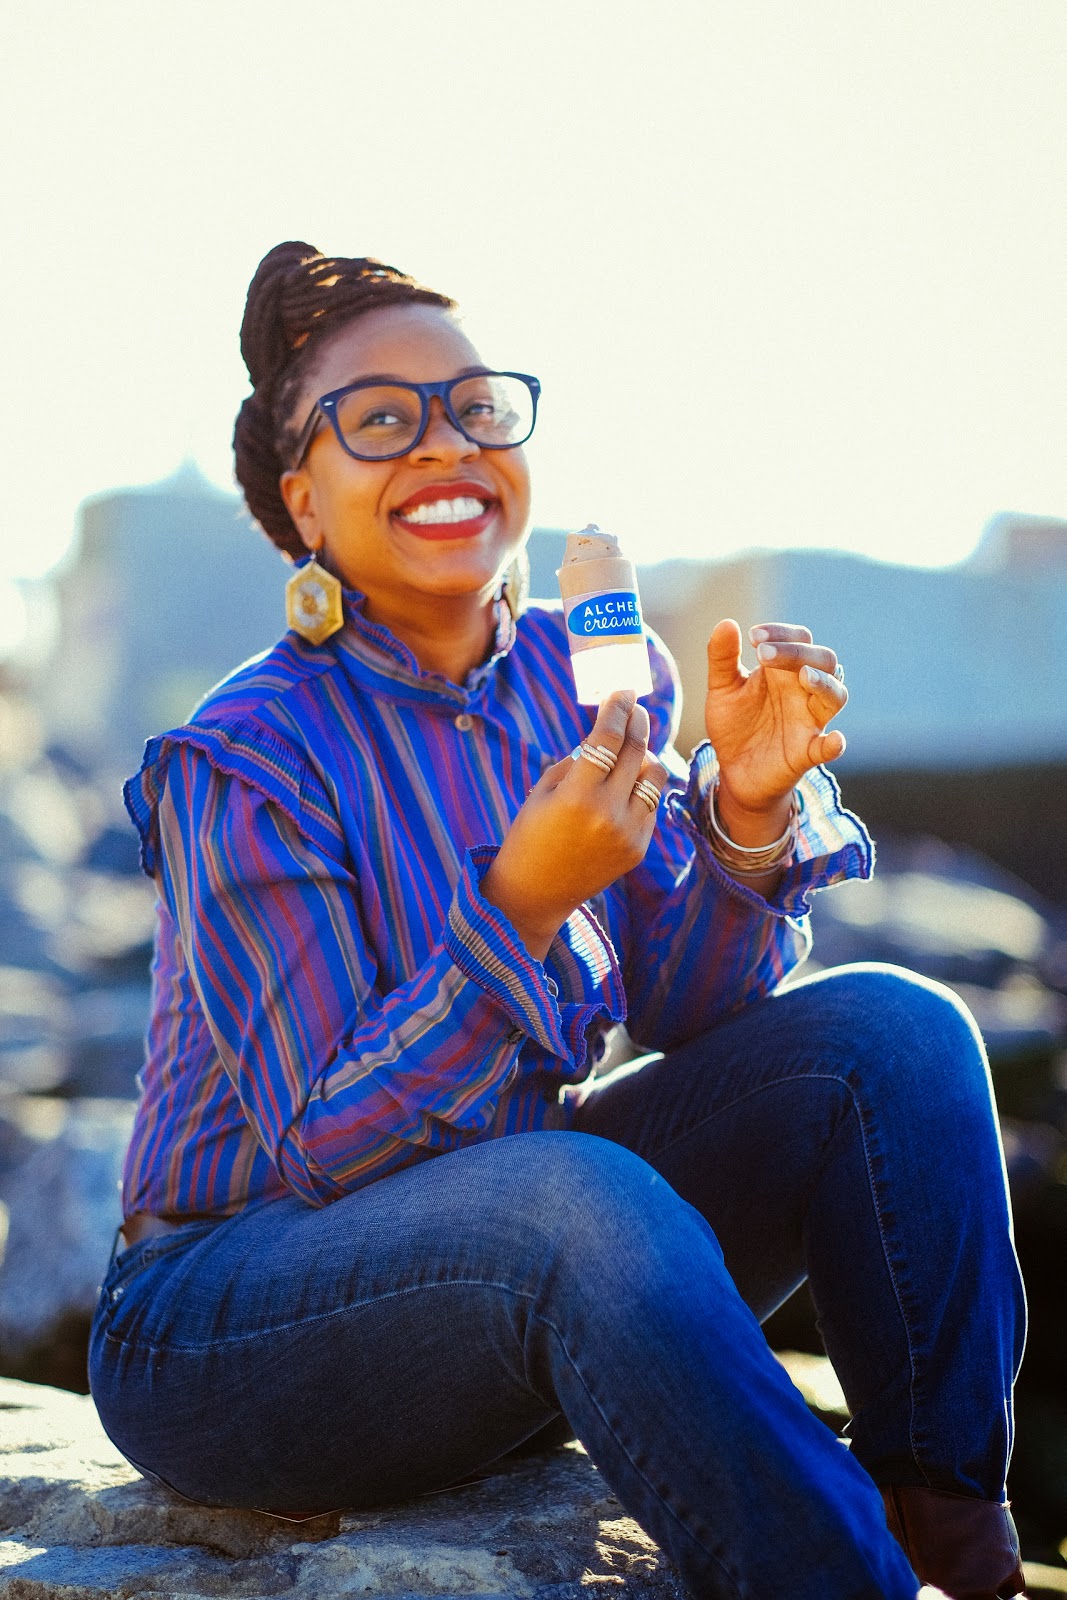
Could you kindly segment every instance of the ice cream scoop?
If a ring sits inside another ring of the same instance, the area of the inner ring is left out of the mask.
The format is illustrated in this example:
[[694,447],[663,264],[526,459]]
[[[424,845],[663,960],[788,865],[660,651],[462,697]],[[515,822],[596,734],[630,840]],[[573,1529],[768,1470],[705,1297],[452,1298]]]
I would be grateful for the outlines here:
[[563,563],[558,572],[577,698],[581,704],[598,704],[615,690],[630,689],[640,697],[652,692],[653,687],[634,564],[622,555],[617,538],[590,523],[586,528],[568,535]]

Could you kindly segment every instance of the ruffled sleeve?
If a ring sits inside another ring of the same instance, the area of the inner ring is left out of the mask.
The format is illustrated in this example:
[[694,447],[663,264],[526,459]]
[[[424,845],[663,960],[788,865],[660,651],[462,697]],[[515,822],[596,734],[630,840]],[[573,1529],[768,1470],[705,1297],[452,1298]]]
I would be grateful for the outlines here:
[[344,854],[344,839],[339,819],[322,782],[301,755],[272,730],[249,717],[221,725],[190,723],[148,740],[139,772],[124,784],[123,800],[141,839],[141,866],[148,876],[156,875],[159,843],[158,812],[175,748],[182,745],[201,751],[216,772],[240,780],[274,803],[311,843],[340,861]]

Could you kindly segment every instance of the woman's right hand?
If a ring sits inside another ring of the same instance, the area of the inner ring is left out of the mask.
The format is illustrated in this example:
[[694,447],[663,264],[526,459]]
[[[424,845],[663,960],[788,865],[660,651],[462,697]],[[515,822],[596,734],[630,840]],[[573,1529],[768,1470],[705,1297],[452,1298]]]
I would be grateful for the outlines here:
[[603,702],[586,743],[608,747],[618,758],[610,774],[586,759],[567,757],[547,769],[517,814],[480,886],[482,897],[505,913],[535,959],[543,959],[560,927],[576,908],[642,861],[655,828],[656,815],[632,790],[639,777],[661,790],[669,777],[666,768],[648,751],[649,717],[632,692],[617,692]]

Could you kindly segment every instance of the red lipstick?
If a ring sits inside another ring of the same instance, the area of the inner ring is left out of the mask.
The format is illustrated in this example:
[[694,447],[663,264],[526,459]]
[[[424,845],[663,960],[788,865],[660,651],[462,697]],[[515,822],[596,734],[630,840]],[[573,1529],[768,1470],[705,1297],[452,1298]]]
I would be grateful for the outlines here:
[[453,480],[423,485],[389,513],[405,530],[421,538],[440,541],[470,538],[482,532],[490,523],[498,505],[497,497],[482,483],[472,480]]

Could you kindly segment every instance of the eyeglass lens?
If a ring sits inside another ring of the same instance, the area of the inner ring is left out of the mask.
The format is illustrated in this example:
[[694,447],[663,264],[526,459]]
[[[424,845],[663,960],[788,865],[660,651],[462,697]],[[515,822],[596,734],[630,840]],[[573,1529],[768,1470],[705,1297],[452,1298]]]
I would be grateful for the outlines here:
[[[399,453],[412,446],[418,434],[422,416],[419,395],[403,387],[384,384],[358,388],[341,398],[336,407],[337,425],[348,447],[361,456],[371,458]],[[476,442],[490,448],[506,447],[526,440],[532,428],[534,403],[529,387],[520,379],[494,374],[480,374],[457,381],[450,391],[451,408],[463,431]]]

